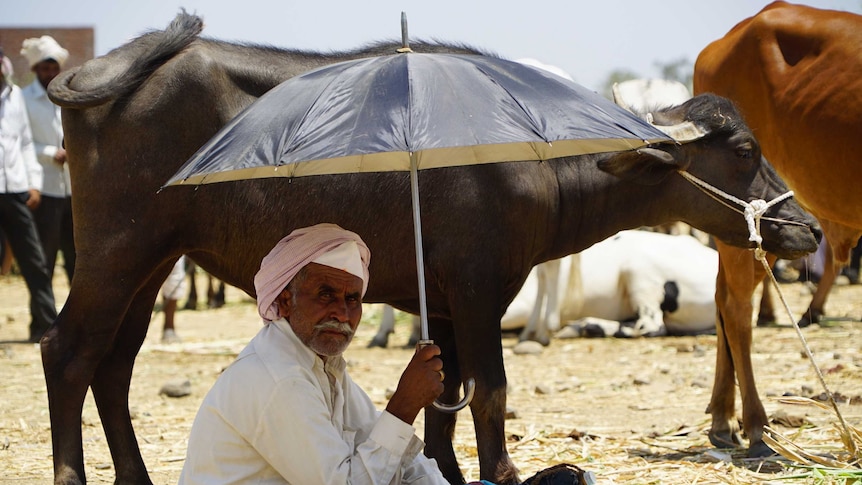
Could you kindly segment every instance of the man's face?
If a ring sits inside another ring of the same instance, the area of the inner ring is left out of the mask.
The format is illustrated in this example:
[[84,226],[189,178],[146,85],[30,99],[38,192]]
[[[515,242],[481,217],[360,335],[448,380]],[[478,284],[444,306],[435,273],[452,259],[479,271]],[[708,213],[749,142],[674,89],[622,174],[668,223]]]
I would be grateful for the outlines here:
[[32,69],[40,83],[43,87],[47,89],[48,84],[60,73],[60,65],[54,59],[48,59],[40,62],[34,65]]
[[294,332],[302,342],[321,357],[340,355],[348,346],[360,321],[362,312],[361,298],[363,283],[361,278],[338,269],[315,263],[310,263],[279,296],[277,300],[280,314],[288,320]]

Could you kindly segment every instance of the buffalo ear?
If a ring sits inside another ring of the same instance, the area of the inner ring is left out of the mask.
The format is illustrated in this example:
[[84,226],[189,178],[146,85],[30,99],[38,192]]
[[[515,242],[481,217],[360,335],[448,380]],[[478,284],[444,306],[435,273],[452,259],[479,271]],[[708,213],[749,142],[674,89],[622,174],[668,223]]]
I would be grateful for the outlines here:
[[655,185],[661,182],[665,177],[681,168],[679,164],[670,153],[652,148],[643,148],[635,150],[621,152],[598,162],[598,167],[604,171],[627,181],[645,185]]

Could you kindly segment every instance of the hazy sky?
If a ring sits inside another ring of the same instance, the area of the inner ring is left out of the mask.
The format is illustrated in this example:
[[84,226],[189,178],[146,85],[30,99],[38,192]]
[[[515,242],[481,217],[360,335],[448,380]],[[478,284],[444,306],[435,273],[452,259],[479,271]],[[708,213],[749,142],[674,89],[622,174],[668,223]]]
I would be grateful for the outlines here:
[[[95,27],[96,55],[102,55],[147,30],[164,28],[182,7],[203,17],[205,22],[204,36],[268,44],[280,47],[329,51],[355,48],[369,42],[386,39],[400,39],[400,14],[407,12],[410,38],[464,42],[512,59],[530,57],[558,66],[571,74],[576,81],[597,91],[612,70],[626,69],[645,77],[658,75],[655,62],[668,63],[684,58],[692,62],[707,44],[721,37],[738,22],[756,13],[770,2],[758,0],[538,0],[528,1],[496,0],[429,0],[412,2],[388,0],[307,0],[303,1],[225,0],[21,0],[8,2],[0,19],[0,27]],[[807,5],[862,13],[862,0],[807,0]]]

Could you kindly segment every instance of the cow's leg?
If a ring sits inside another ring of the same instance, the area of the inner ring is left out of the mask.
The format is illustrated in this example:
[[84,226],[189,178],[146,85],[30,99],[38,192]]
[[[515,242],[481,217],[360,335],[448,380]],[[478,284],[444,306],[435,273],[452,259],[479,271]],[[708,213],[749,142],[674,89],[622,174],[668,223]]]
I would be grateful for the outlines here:
[[[745,310],[750,304],[741,301],[741,309],[733,299],[734,292],[729,286],[733,282],[728,280],[726,271],[723,271],[723,259],[731,259],[721,251],[719,269],[716,285],[716,298],[717,312],[716,330],[717,338],[715,375],[712,396],[707,410],[712,416],[712,424],[709,434],[710,442],[715,446],[724,448],[737,446],[741,445],[741,439],[738,434],[738,427],[735,421],[735,387],[734,366],[725,331],[726,321],[742,318],[740,314],[744,315],[747,311],[750,319],[751,309]],[[737,266],[742,267],[741,274],[750,269],[737,262]],[[728,248],[727,253],[732,252]],[[722,247],[721,243],[717,244]]]
[[189,279],[189,291],[188,298],[184,306],[186,310],[197,310],[197,291],[195,273],[196,275],[197,264],[187,257],[187,264],[186,268]]
[[862,262],[862,240],[858,240],[851,252],[850,264],[842,270],[842,274],[848,277],[850,284],[855,285],[860,283],[860,262]]
[[561,292],[569,288],[559,289],[560,281],[561,261],[557,259],[542,263],[543,270],[539,272],[540,289],[534,314],[537,310],[544,310],[537,320],[535,330],[535,340],[546,346],[550,344],[551,335],[560,329],[560,304],[559,297]]
[[758,313],[757,320],[757,327],[763,327],[773,325],[776,321],[774,306],[774,300],[772,294],[772,280],[768,276],[763,279],[762,286],[762,291]]
[[[225,296],[224,291],[225,287],[224,282],[218,280],[211,275],[208,275],[207,304],[208,309],[215,309],[223,307],[225,303]],[[215,290],[217,286],[219,290]]]
[[421,337],[421,331],[420,316],[414,315],[411,320],[411,333],[405,346],[405,348],[413,348],[419,341]]
[[665,290],[672,289],[678,294],[678,286],[665,284],[659,287],[650,275],[639,275],[632,271],[622,271],[621,279],[631,298],[631,304],[636,309],[638,317],[633,328],[622,326],[619,331],[626,337],[635,337],[646,336],[650,337],[667,335],[667,331],[664,322],[663,302],[672,303],[674,307],[678,305],[675,300],[677,295],[667,295]]
[[735,446],[741,444],[735,419],[735,376],[739,386],[743,405],[743,424],[750,440],[749,456],[764,456],[773,452],[762,442],[763,425],[767,424],[767,416],[757,393],[750,356],[752,331],[752,315],[753,309],[751,297],[756,287],[764,279],[765,271],[760,262],[754,259],[751,251],[728,246],[717,241],[719,256],[719,269],[716,286],[717,324],[717,356],[715,381],[711,400],[707,412],[712,413],[712,428],[709,434],[710,440],[714,445],[722,447]]
[[544,271],[545,287],[547,298],[544,308],[543,321],[550,340],[550,335],[559,331],[562,325],[561,318],[561,303],[560,298],[562,292],[571,291],[569,287],[576,284],[575,277],[580,281],[579,261],[580,255],[576,254],[570,257],[571,261],[570,265],[574,265],[576,271],[569,270],[569,277],[565,279],[566,284],[564,288],[560,288],[562,282],[561,275],[561,259],[553,260],[543,263],[546,267]]
[[215,293],[214,299],[215,303],[215,308],[219,308],[223,307],[226,303],[225,294],[225,289],[226,285],[224,281],[219,280],[218,284],[218,288]]
[[823,273],[815,291],[807,311],[801,317],[798,322],[799,327],[806,327],[813,323],[818,323],[823,316],[825,306],[829,293],[834,285],[835,280],[840,271],[842,264],[836,262],[831,244],[826,240],[821,243],[825,245],[825,253]]
[[381,320],[377,332],[368,345],[368,348],[378,347],[382,348],[386,348],[388,344],[389,335],[394,332],[394,310],[390,305],[384,304],[383,307]]
[[549,345],[552,333],[557,331],[560,327],[559,289],[561,260],[557,259],[542,263],[535,268],[537,279],[537,293],[532,311],[528,322],[519,337],[519,341],[532,340],[538,342],[545,346]]
[[[541,264],[535,268],[537,279],[537,290],[532,311],[526,325],[523,329],[519,336],[519,341],[536,341],[548,346],[550,340],[543,342],[540,340],[542,332],[547,337],[547,322],[540,322],[543,314],[542,310],[548,298],[547,276],[547,271],[546,264],[552,263],[549,262]],[[541,331],[541,327],[545,328],[544,332]]]

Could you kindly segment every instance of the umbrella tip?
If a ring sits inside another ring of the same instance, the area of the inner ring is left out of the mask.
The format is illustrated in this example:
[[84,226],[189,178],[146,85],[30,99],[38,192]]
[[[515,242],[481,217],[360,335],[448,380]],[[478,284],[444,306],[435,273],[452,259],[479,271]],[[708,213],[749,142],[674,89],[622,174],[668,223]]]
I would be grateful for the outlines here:
[[408,33],[406,12],[402,11],[401,14],[401,20],[402,42],[402,47],[396,50],[399,53],[408,53],[413,51],[409,46]]

